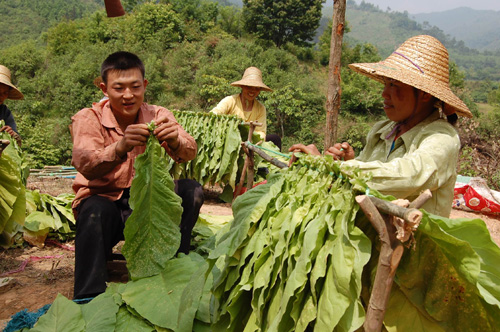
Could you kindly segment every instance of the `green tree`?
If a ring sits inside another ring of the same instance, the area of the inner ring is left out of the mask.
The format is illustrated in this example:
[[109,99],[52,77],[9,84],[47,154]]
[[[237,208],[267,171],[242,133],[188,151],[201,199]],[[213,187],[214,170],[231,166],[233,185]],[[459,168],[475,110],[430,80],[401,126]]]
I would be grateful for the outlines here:
[[327,0],[243,0],[244,7],[243,12],[246,32],[254,33],[260,39],[271,41],[279,48],[289,42],[299,45],[307,45],[313,38],[318,27],[322,14],[322,4]]

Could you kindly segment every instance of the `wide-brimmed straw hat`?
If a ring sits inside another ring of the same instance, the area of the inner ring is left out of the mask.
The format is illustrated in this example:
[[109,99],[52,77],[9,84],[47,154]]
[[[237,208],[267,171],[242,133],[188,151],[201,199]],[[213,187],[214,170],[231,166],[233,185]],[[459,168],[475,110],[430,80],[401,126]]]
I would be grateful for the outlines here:
[[254,67],[250,67],[245,70],[245,71],[241,80],[231,83],[232,86],[236,86],[240,87],[243,86],[247,86],[258,87],[265,91],[269,91],[272,92],[273,90],[263,83],[262,78],[262,74],[260,70],[258,68]]
[[10,70],[6,67],[2,65],[0,65],[0,83],[2,83],[10,87],[8,97],[6,98],[16,100],[23,99],[24,97],[22,93],[12,84],[11,79],[11,75]]
[[405,41],[399,48],[383,61],[372,63],[358,63],[350,64],[349,67],[355,71],[378,81],[384,83],[384,78],[391,78],[409,85],[428,93],[445,103],[446,113],[454,113],[449,111],[450,107],[457,115],[468,117],[472,117],[472,114],[464,102],[453,93],[449,86],[449,59],[448,52],[444,45],[435,38],[427,35],[419,35],[411,38]]

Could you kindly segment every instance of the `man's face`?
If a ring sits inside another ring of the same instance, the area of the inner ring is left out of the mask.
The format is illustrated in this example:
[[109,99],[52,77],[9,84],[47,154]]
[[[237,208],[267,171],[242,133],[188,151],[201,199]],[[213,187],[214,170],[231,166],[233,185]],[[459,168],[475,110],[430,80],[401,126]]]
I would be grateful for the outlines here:
[[381,96],[384,98],[384,110],[388,118],[393,121],[398,122],[404,121],[411,116],[415,108],[416,99],[413,87],[398,81],[391,79],[386,79],[384,89]]
[[125,70],[112,70],[108,72],[107,79],[107,83],[101,83],[100,85],[103,92],[109,99],[110,105],[115,117],[119,120],[123,120],[134,121],[140,108],[140,107],[144,100],[145,89],[148,83],[143,77],[141,71],[136,68]]
[[4,84],[0,83],[0,104],[4,104],[3,103],[7,98],[9,93],[10,87]]

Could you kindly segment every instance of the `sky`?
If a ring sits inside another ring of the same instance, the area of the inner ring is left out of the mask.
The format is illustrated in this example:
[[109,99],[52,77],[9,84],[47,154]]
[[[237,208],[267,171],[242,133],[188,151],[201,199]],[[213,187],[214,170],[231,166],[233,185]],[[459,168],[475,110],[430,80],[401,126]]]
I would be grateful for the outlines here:
[[[409,12],[407,13],[414,14],[436,12],[444,11],[461,7],[467,7],[478,10],[491,10],[500,11],[500,0],[419,0],[364,0],[365,2],[377,5],[380,9],[385,11],[389,6],[392,11],[404,12],[405,10]],[[361,0],[354,0],[357,4],[361,4]]]

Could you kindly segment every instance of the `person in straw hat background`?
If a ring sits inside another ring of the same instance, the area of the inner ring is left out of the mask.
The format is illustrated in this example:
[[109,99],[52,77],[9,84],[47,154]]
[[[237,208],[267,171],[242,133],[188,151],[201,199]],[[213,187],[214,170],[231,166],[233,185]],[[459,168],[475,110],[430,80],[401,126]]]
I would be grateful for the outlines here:
[[252,121],[262,123],[262,126],[257,126],[255,132],[267,140],[271,140],[281,149],[281,140],[279,136],[275,135],[270,135],[266,137],[267,126],[266,125],[266,107],[256,99],[262,90],[272,92],[272,89],[263,83],[261,70],[256,67],[248,67],[244,72],[242,79],[231,83],[232,86],[236,86],[241,88],[241,93],[225,97],[210,112],[217,114],[226,114],[237,115],[246,122]]
[[17,87],[12,84],[11,79],[11,75],[10,70],[6,67],[0,64],[0,120],[5,120],[5,125],[0,128],[0,132],[5,131],[15,139],[20,146],[21,144],[21,138],[18,133],[16,123],[12,114],[8,107],[3,103],[7,99],[19,100],[24,98],[23,94],[22,94]]
[[[375,63],[361,63],[349,64],[350,68],[383,84],[384,111],[388,119],[376,123],[368,134],[366,146],[356,158],[353,148],[346,142],[336,144],[325,151],[325,155],[330,155],[337,160],[344,160],[341,166],[347,173],[353,166],[372,174],[369,186],[383,193],[410,200],[415,199],[424,189],[430,189],[433,196],[423,207],[428,212],[448,217],[451,210],[456,174],[456,167],[460,146],[459,136],[452,124],[457,121],[457,116],[472,117],[470,110],[449,88],[448,51],[435,37],[420,35],[407,40],[385,60]],[[320,154],[314,145],[295,144],[289,150],[313,154]]]

